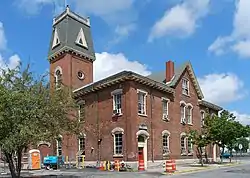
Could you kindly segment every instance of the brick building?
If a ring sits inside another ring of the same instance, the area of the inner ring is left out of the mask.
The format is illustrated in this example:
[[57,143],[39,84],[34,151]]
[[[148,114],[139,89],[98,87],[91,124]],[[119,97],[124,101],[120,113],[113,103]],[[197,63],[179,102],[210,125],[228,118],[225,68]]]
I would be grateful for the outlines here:
[[[190,61],[179,67],[175,67],[172,61],[166,62],[166,70],[149,76],[142,76],[131,71],[124,71],[96,82],[93,82],[93,64],[95,60],[95,56],[91,34],[89,18],[85,19],[74,13],[67,7],[63,13],[53,20],[53,30],[48,57],[50,64],[50,72],[53,74],[50,79],[51,83],[56,89],[60,88],[62,83],[72,88],[73,96],[79,103],[79,120],[85,124],[81,135],[77,136],[63,136],[56,141],[56,145],[41,143],[39,147],[43,156],[49,154],[54,154],[66,156],[73,160],[78,152],[85,155],[85,161],[109,160],[120,159],[126,161],[137,161],[139,151],[145,162],[145,168],[149,161],[161,160],[167,157],[178,159],[195,158],[196,151],[187,136],[189,129],[201,130],[206,111],[217,115],[222,108],[206,101],[205,101],[192,67]],[[216,146],[208,146],[207,151],[209,156],[214,157],[218,154]]]

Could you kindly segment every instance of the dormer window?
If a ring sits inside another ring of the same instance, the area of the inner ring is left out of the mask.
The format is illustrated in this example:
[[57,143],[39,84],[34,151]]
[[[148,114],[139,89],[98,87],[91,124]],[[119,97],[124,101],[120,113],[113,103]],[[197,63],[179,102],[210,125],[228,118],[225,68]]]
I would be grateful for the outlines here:
[[60,43],[60,41],[57,30],[55,27],[53,42],[52,45],[52,49],[59,45]]
[[182,79],[182,94],[187,95],[189,95],[189,81],[186,79]]
[[88,47],[84,33],[82,28],[81,28],[78,34],[77,38],[75,42],[76,44],[85,48],[89,48]]

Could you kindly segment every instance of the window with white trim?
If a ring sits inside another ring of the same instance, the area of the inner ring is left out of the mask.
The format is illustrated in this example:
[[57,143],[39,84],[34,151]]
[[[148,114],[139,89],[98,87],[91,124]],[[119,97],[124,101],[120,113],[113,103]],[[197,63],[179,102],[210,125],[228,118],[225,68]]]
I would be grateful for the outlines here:
[[199,112],[201,113],[201,127],[203,127],[205,123],[205,112],[203,111]]
[[182,94],[187,95],[189,95],[189,81],[186,79],[182,79]]
[[122,155],[123,149],[123,134],[119,132],[114,134],[115,140],[114,138],[115,142],[114,147],[115,145],[114,150],[114,154],[117,155]]
[[147,92],[143,92],[145,91],[138,90],[137,92],[138,94],[138,114],[146,115],[146,100]]
[[193,153],[193,148],[192,139],[190,138],[185,139],[187,140],[187,145],[188,149],[187,147],[188,151],[188,155],[189,154]]
[[57,152],[57,156],[62,156],[62,138],[60,137],[56,139],[56,143],[57,149],[56,148]]
[[84,121],[85,117],[85,102],[84,101],[80,103],[79,102],[78,109],[78,114],[79,122]]
[[181,135],[180,143],[181,149],[181,154],[186,154],[187,153],[186,146],[186,135]]
[[188,124],[192,124],[192,106],[188,105],[186,107],[186,116],[187,122]]
[[111,93],[113,100],[113,113],[114,115],[119,114],[123,113],[122,112],[122,89],[118,89],[116,90],[115,90],[112,92]]
[[163,116],[167,115],[166,116],[168,117],[168,109],[169,103],[169,99],[163,98],[162,99],[162,108]]
[[185,104],[182,103],[180,106],[181,116],[181,124],[184,118],[185,120]]
[[168,155],[170,153],[169,144],[169,140],[170,134],[168,132],[168,131],[162,134],[162,136],[163,151],[163,155]]
[[85,138],[86,137],[83,136],[79,137],[78,142],[78,147],[79,151],[82,151],[82,155],[85,155]]
[[58,89],[60,89],[62,85],[62,71],[59,67],[59,69],[56,69],[54,77],[55,84],[55,88]]

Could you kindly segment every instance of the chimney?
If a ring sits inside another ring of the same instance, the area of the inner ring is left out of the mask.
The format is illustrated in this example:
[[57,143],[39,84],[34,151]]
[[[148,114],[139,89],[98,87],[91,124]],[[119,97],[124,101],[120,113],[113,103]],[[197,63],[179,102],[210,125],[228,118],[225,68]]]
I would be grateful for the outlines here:
[[172,81],[170,80],[173,78],[174,74],[174,62],[170,60],[167,62],[166,63],[166,82]]

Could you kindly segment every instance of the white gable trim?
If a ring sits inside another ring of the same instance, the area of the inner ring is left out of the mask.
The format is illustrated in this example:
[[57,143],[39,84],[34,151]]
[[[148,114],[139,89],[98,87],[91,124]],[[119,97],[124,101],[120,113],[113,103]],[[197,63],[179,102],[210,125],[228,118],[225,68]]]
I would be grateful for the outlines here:
[[[88,47],[84,33],[82,28],[81,28],[78,34],[76,41],[75,41],[77,44],[86,48],[88,48]],[[81,40],[82,42],[83,43],[80,42]]]

